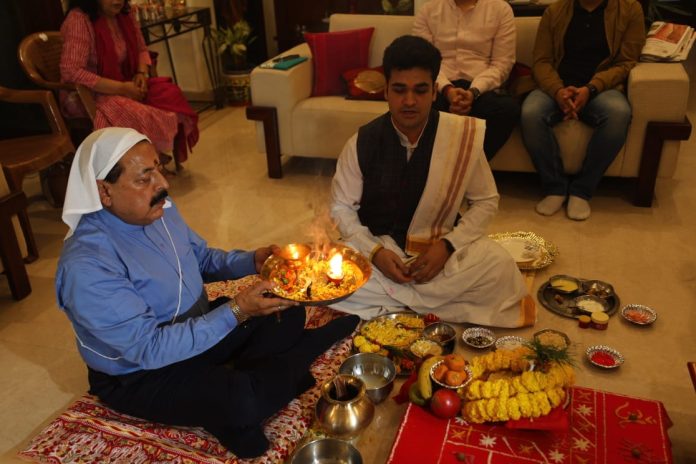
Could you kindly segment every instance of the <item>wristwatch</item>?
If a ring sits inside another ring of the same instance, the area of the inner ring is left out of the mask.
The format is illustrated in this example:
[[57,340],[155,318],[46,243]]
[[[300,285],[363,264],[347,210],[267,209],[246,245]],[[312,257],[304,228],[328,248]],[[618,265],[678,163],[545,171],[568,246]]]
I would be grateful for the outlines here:
[[242,312],[239,306],[234,298],[231,298],[228,304],[229,304],[231,310],[233,314],[237,320],[238,325],[242,324],[250,318],[250,316]]
[[481,94],[480,90],[475,87],[471,87],[468,89],[473,95],[473,100],[477,100],[480,96]]
[[591,99],[595,97],[598,93],[598,91],[597,87],[592,84],[588,84],[584,87],[587,87],[589,91],[589,98]]

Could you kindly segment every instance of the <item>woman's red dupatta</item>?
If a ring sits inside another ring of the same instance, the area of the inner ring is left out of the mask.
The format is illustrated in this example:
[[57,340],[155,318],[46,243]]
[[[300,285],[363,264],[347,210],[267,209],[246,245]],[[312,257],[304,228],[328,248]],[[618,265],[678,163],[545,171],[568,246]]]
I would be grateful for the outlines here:
[[[118,63],[114,42],[106,18],[101,16],[93,23],[96,39],[97,62],[98,74],[103,77],[123,82],[132,80],[138,68],[138,60],[139,56],[137,30],[135,25],[128,14],[117,14],[116,19],[126,45],[127,52],[126,58],[122,64]],[[174,112],[189,117],[191,122],[191,129],[187,135],[183,124],[179,123],[174,145],[175,149],[174,155],[179,162],[186,160],[188,151],[198,142],[199,134],[197,125],[198,115],[191,107],[178,86],[168,77],[155,77],[148,80],[148,91],[143,103],[162,110]]]

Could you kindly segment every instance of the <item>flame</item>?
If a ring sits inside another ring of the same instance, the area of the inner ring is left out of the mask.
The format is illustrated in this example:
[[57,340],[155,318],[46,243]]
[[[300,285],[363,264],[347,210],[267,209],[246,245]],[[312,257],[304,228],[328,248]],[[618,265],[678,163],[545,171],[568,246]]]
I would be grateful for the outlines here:
[[339,279],[343,277],[342,261],[343,261],[342,255],[339,253],[335,253],[333,257],[329,260],[329,269],[328,276],[333,279]]
[[289,251],[292,259],[294,260],[298,260],[300,256],[300,255],[299,251],[295,245],[290,245],[289,247]]

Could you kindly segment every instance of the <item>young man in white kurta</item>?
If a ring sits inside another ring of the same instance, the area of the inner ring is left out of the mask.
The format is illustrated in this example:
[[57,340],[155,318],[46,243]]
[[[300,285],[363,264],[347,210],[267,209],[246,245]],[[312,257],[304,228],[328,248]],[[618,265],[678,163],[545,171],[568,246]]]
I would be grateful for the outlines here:
[[[523,279],[511,256],[497,244],[486,237],[486,228],[497,210],[499,196],[482,148],[486,122],[478,119],[431,111],[437,70],[412,57],[425,53],[436,53],[439,68],[439,52],[425,40],[409,35],[396,40],[385,52],[386,95],[391,112],[365,126],[379,127],[388,132],[394,129],[408,163],[427,129],[435,134],[431,152],[426,183],[402,246],[389,234],[375,235],[360,219],[365,184],[358,150],[360,131],[348,141],[339,159],[332,185],[332,213],[345,242],[372,259],[373,274],[367,283],[349,298],[331,307],[369,319],[381,314],[408,307],[419,313],[433,312],[444,320],[507,327],[516,327],[533,323],[520,304],[527,294]],[[426,276],[418,274],[437,253],[432,250],[436,247],[449,249],[440,265]],[[417,256],[410,264],[396,264],[396,269],[384,271],[384,254],[397,257],[404,263]],[[390,54],[397,56],[391,64]]]

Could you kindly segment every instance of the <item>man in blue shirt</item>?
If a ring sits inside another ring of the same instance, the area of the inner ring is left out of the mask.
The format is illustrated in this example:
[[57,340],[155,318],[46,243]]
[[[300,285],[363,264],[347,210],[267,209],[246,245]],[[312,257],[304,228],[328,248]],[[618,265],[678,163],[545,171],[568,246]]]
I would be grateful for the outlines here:
[[[94,132],[79,146],[70,175],[62,219],[70,226],[56,274],[57,300],[73,325],[79,352],[88,366],[90,391],[114,409],[145,419],[175,425],[203,426],[239,457],[253,457],[262,454],[268,446],[261,423],[286,405],[289,401],[316,383],[308,370],[313,360],[335,342],[352,333],[359,319],[354,316],[341,318],[319,329],[304,331],[305,310],[292,301],[268,296],[271,284],[265,280],[241,291],[236,297],[219,305],[209,304],[202,284],[206,281],[233,279],[257,273],[274,247],[267,247],[248,252],[237,250],[228,252],[212,248],[187,226],[167,195],[168,183],[160,172],[159,156],[147,138],[132,129],[109,128]],[[274,313],[284,311],[279,320]]]

